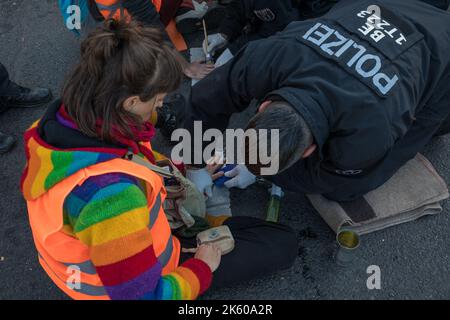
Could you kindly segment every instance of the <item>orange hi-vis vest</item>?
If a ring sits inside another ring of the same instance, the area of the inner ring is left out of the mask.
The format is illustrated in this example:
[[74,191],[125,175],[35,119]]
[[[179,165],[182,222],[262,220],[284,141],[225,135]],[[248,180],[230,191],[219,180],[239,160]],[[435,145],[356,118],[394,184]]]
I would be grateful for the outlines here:
[[110,300],[90,259],[89,248],[76,238],[63,232],[63,207],[65,199],[76,186],[83,184],[89,177],[111,173],[124,173],[138,178],[146,183],[147,196],[150,219],[149,229],[153,239],[153,244],[156,256],[163,267],[162,275],[170,274],[178,267],[180,252],[180,244],[178,239],[172,236],[170,227],[162,206],[167,194],[161,177],[144,166],[122,159],[114,159],[109,161],[101,163],[82,169],[54,186],[38,199],[27,202],[30,223],[34,240],[39,256],[39,262],[52,280],[58,287],[73,299],[92,300]]
[[[113,18],[118,20],[122,18],[129,19],[130,15],[126,9],[121,6],[120,0],[95,0],[97,6],[100,12],[105,19]],[[170,39],[178,51],[182,51],[187,50],[187,45],[182,35],[178,31],[176,26],[176,22],[172,19],[166,29]],[[162,0],[148,0],[152,2],[158,12],[160,12],[162,5]]]

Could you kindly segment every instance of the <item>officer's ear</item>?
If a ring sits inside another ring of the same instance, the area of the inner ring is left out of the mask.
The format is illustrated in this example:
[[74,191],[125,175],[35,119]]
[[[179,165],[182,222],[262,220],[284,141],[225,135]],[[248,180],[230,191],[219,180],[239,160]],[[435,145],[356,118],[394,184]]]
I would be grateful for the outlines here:
[[315,144],[313,144],[307,148],[304,152],[302,156],[302,160],[303,159],[307,158],[312,155],[317,148],[317,145]]
[[262,112],[266,110],[268,106],[273,102],[269,100],[265,101],[258,107],[258,112]]

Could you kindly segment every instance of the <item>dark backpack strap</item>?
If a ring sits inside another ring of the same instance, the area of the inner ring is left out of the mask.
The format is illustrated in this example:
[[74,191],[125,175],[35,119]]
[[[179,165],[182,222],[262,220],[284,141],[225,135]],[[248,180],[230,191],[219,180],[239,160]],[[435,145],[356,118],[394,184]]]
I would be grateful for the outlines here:
[[[106,10],[110,10],[110,15],[106,18],[108,19],[113,17],[116,10],[120,10],[120,17],[123,18],[125,13],[124,9],[123,2],[124,1],[120,0],[115,4],[111,6],[103,6],[98,4],[93,0],[89,0],[89,6],[91,11],[91,4],[94,8],[98,15],[97,16],[100,20],[97,21],[102,21],[106,19],[103,16],[100,12],[100,10],[104,9]],[[93,15],[94,19],[96,16]],[[91,13],[92,15],[92,10]]]

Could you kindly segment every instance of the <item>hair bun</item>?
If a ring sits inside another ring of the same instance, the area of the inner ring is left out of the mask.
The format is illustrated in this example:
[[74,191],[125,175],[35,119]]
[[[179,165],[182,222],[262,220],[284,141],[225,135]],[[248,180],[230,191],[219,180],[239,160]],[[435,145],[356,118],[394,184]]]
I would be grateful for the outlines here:
[[114,32],[118,30],[119,28],[119,21],[115,20],[115,19],[110,18],[104,21],[104,27],[109,31]]
[[129,38],[129,27],[128,23],[124,20],[107,19],[104,23],[104,28],[109,32],[111,32],[115,39],[118,43]]

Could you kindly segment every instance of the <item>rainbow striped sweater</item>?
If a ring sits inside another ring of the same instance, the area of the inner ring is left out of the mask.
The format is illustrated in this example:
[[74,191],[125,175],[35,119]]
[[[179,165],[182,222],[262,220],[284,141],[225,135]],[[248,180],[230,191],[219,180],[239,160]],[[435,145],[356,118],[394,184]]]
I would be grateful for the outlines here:
[[[141,182],[134,177],[124,174],[115,173],[91,177],[71,192],[65,200],[63,216],[64,220],[64,231],[77,238],[90,248],[91,260],[107,292],[111,299],[194,299],[209,288],[212,277],[211,270],[203,261],[196,259],[189,259],[168,275],[162,276],[162,267],[155,254],[151,234],[148,227],[150,214],[146,197]],[[39,135],[39,131],[35,125],[25,134],[26,150],[28,160],[22,181],[22,190],[26,199],[30,200],[38,198],[60,181],[77,171],[88,166],[119,157],[122,151],[115,149],[99,148],[62,150],[48,145]]]

